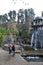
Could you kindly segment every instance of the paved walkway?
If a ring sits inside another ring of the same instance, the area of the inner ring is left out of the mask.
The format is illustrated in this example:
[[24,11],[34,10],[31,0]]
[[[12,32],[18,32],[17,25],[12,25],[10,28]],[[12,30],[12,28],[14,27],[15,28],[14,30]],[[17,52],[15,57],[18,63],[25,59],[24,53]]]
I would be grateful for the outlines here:
[[21,57],[20,54],[16,54],[15,57],[10,56],[8,53],[9,52],[3,51],[5,50],[0,49],[0,65],[43,65],[43,62],[28,62]]

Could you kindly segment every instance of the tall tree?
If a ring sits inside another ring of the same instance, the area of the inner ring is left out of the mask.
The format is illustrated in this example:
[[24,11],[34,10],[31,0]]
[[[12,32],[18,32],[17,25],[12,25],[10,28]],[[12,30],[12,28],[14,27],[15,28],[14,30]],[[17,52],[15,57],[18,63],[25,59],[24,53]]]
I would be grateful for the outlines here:
[[28,10],[26,9],[24,10],[25,16],[25,22],[27,22],[28,14]]
[[16,11],[14,9],[12,12],[11,10],[8,14],[10,18],[10,20],[14,22],[16,19]]
[[42,10],[41,15],[43,18],[43,12]]
[[29,8],[31,9],[28,9],[28,16],[33,19],[34,19],[35,15],[35,13],[33,8]]
[[2,22],[5,23],[6,21],[6,19],[4,15],[2,17]]
[[23,9],[20,9],[18,12],[18,21],[19,23],[23,23],[24,21],[24,13]]
[[5,13],[4,15],[6,20],[8,21],[8,15]]
[[0,23],[2,23],[2,15],[0,15]]
[[14,9],[12,12],[13,17],[13,21],[17,20],[16,19],[16,11]]
[[10,22],[12,19],[12,12],[11,10],[8,14],[9,18],[10,16]]
[[31,7],[30,9],[26,9],[24,10],[25,14],[25,22],[26,22],[30,19],[34,19],[35,15],[34,11]]

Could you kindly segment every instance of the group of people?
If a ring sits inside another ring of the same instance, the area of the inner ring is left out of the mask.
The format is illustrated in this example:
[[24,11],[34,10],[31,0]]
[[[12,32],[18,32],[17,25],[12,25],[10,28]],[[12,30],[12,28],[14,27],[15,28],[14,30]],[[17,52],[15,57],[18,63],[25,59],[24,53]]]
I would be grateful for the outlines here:
[[9,50],[9,54],[13,53],[12,56],[15,56],[15,47],[16,41],[14,40],[15,41],[11,44],[8,44],[9,48],[8,46]]

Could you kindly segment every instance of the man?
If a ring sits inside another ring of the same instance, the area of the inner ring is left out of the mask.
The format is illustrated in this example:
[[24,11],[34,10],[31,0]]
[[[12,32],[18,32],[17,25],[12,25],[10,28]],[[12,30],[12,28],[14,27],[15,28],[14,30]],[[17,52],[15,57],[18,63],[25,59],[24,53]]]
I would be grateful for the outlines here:
[[12,41],[11,38],[8,38],[7,42],[8,42],[9,54],[11,54],[12,50],[12,44],[11,46]]
[[8,44],[9,52],[10,55],[12,51],[12,47],[11,44]]
[[14,39],[14,42],[12,46],[13,56],[15,55],[15,47],[16,41]]

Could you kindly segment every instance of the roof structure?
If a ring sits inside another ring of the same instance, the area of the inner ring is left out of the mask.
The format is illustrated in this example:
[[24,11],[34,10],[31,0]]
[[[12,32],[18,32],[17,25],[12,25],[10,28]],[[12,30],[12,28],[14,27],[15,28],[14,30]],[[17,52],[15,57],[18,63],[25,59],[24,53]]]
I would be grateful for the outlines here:
[[43,20],[42,18],[37,16],[34,20],[35,21]]

